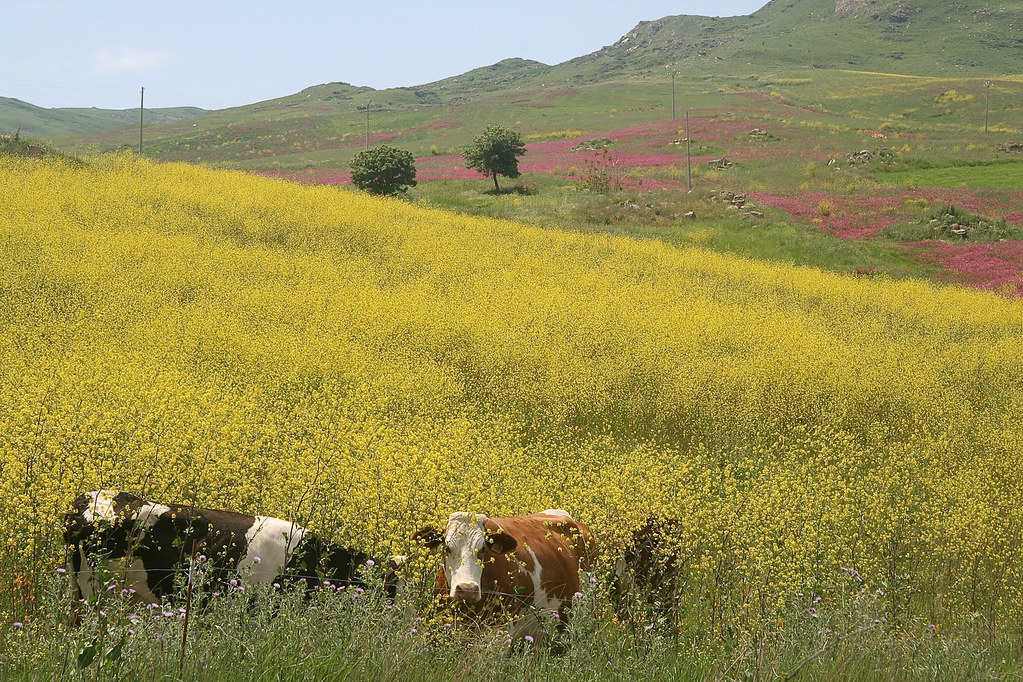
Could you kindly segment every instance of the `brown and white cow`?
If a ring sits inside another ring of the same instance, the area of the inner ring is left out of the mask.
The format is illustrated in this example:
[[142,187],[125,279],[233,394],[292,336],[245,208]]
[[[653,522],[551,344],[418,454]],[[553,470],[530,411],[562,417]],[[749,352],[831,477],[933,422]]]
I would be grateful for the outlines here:
[[432,549],[442,547],[443,562],[436,575],[435,592],[480,611],[500,604],[515,613],[525,612],[513,631],[515,638],[538,633],[536,616],[541,612],[557,613],[561,623],[567,622],[566,608],[581,586],[581,576],[591,570],[596,556],[596,548],[588,527],[563,510],[548,510],[531,515],[506,517],[492,517],[464,512],[452,512],[443,531],[430,527],[418,531],[412,538]]

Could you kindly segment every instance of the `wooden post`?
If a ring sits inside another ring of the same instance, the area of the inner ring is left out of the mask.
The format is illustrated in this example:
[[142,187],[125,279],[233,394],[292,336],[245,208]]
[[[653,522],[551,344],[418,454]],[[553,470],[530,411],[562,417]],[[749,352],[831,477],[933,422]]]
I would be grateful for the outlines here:
[[986,90],[985,113],[984,131],[986,135],[988,132],[989,110],[990,100],[990,89],[992,84],[992,80],[986,80],[984,85]]
[[143,145],[143,126],[144,104],[144,87],[142,87],[140,97],[139,131],[139,143],[138,152],[140,156],[142,155]]
[[186,590],[186,596],[185,615],[182,634],[179,661],[179,675],[183,670],[183,664],[185,653],[191,602],[194,581],[195,559],[197,548],[197,540],[193,539],[191,553]]

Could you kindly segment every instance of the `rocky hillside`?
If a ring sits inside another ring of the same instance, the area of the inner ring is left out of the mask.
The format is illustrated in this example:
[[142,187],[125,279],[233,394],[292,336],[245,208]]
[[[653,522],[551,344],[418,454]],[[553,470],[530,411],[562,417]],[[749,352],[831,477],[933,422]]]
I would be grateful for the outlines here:
[[814,68],[866,70],[920,75],[979,76],[1020,72],[1023,61],[1023,3],[985,0],[956,0],[941,3],[922,0],[773,0],[749,17],[716,18],[682,15],[639,24],[611,46],[551,68],[545,76],[554,81],[590,81],[613,77],[661,73],[667,66],[683,72],[743,74],[777,69]]

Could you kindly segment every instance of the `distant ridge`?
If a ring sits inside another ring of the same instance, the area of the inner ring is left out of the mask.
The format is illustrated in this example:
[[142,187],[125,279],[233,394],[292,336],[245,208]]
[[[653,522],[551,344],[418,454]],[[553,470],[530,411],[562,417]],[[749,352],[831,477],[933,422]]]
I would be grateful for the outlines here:
[[[58,108],[46,109],[17,99],[0,97],[0,134],[12,133],[19,130],[22,135],[41,137],[57,135],[100,131],[138,123],[139,109],[115,110],[88,108]],[[190,118],[207,112],[203,109],[194,107],[145,109],[144,120],[148,123],[165,123]]]
[[807,68],[854,69],[929,76],[977,76],[1017,73],[1023,69],[1023,3],[982,0],[951,0],[943,3],[924,0],[773,0],[750,16],[716,18],[682,15],[641,23],[614,44],[551,68],[546,77],[556,81],[589,81],[661,73],[670,65],[681,72],[747,74],[752,70]]

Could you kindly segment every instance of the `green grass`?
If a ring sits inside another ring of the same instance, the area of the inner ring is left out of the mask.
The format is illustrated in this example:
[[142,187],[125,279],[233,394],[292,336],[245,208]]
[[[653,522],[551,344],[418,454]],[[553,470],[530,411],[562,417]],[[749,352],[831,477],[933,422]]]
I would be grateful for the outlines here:
[[902,170],[881,175],[880,179],[887,184],[937,188],[960,188],[985,189],[1023,190],[1023,160],[1013,159],[967,165],[951,163],[949,165],[926,168]]
[[1023,239],[1023,227],[1007,224],[1006,220],[976,214],[953,205],[947,205],[932,211],[922,220],[910,223],[895,224],[883,230],[881,234],[884,238],[901,242],[939,239],[954,242],[986,242]]
[[306,680],[315,679],[516,681],[537,680],[732,680],[741,679],[860,680],[957,680],[1018,678],[1021,669],[1019,642],[997,637],[965,621],[956,631],[941,631],[924,622],[887,623],[873,594],[837,606],[814,602],[770,623],[757,617],[754,610],[712,632],[702,632],[681,613],[675,627],[644,612],[616,612],[599,586],[576,600],[573,617],[565,631],[546,625],[547,644],[509,649],[505,625],[481,624],[429,606],[427,595],[410,593],[391,607],[369,590],[353,600],[348,593],[319,592],[308,602],[298,594],[238,594],[214,599],[208,607],[190,609],[187,638],[183,638],[183,607],[138,608],[116,596],[86,607],[80,627],[67,625],[69,598],[65,582],[53,575],[40,595],[39,614],[30,621],[0,628],[0,675],[6,680],[88,679],[93,680]]

